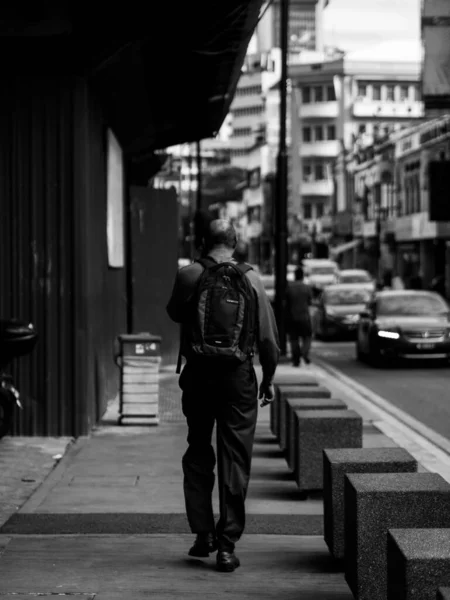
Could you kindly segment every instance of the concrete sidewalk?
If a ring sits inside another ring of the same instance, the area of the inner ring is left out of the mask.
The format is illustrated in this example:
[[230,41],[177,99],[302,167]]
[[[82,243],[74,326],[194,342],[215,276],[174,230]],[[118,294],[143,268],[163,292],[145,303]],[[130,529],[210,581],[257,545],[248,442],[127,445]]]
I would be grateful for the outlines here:
[[[111,405],[101,425],[92,435],[73,444],[55,469],[19,511],[10,518],[0,531],[0,597],[22,600],[38,594],[42,596],[58,594],[106,600],[153,598],[168,600],[177,598],[226,598],[231,594],[240,599],[253,598],[350,600],[352,596],[343,577],[332,562],[322,536],[322,499],[320,495],[300,502],[296,485],[269,429],[269,407],[260,409],[247,507],[247,531],[236,549],[243,566],[231,575],[215,572],[213,558],[203,561],[187,558],[187,551],[193,539],[186,522],[182,489],[181,457],[186,447],[186,427],[179,408],[179,394],[173,372],[167,369],[161,376],[161,425],[152,427],[116,426],[117,405]],[[309,366],[308,371],[360,413],[364,420],[363,445],[372,447],[395,446],[396,442],[380,432],[374,423],[379,416],[353,398],[343,397],[343,391],[320,369]],[[280,365],[278,378],[294,371],[290,366]]]

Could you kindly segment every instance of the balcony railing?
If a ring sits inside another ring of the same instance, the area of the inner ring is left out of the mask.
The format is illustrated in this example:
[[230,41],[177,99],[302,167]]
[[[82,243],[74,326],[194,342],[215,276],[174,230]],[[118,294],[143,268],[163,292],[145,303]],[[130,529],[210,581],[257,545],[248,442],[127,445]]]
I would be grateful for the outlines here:
[[329,102],[323,102],[302,104],[299,110],[299,115],[301,119],[310,118],[338,118],[338,101],[331,101]]
[[353,117],[359,117],[404,118],[418,118],[423,117],[424,111],[422,102],[416,101],[405,101],[397,102],[377,101],[364,99],[354,101],[353,110]]
[[338,140],[328,140],[326,141],[302,142],[300,146],[300,157],[334,157],[338,156],[340,149],[340,144]]
[[303,181],[300,183],[299,190],[300,194],[304,196],[331,196],[333,193],[333,180],[321,180],[319,181]]

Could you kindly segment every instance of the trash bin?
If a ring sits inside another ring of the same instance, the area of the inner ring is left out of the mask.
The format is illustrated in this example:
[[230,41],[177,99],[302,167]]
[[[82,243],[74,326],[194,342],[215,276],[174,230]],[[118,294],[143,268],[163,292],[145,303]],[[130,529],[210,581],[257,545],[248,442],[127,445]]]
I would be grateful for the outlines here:
[[119,424],[159,424],[159,375],[161,359],[161,337],[146,333],[137,334],[121,334],[117,339],[119,349],[116,353],[116,363],[121,370],[120,379],[120,391]]

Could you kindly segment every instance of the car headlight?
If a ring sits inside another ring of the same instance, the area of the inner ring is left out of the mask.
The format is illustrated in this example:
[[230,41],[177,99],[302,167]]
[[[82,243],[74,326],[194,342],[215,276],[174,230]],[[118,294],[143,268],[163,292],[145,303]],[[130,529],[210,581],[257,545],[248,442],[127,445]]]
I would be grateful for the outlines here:
[[398,332],[394,331],[383,330],[379,330],[378,332],[378,336],[385,339],[389,339],[396,340],[400,338],[400,334]]

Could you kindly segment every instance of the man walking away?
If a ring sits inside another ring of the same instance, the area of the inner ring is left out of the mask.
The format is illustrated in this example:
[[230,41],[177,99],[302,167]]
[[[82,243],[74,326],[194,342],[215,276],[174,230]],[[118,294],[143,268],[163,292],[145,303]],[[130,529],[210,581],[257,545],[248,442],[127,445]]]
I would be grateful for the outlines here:
[[[295,272],[295,281],[288,286],[287,293],[287,331],[290,342],[293,366],[299,367],[302,357],[306,364],[310,364],[310,359],[309,354],[311,346],[312,336],[312,325],[310,311],[313,297],[311,288],[303,282],[304,276],[303,270],[300,266]],[[302,344],[300,345],[300,339]]]
[[[278,334],[273,313],[262,283],[257,274],[246,264],[232,259],[237,240],[235,229],[226,221],[214,220],[205,233],[204,246],[204,258],[178,271],[167,311],[172,320],[182,325],[182,341],[181,354],[187,359],[178,384],[182,390],[182,408],[188,424],[188,448],[182,459],[186,512],[191,531],[196,534],[195,542],[189,552],[190,556],[205,557],[218,549],[216,560],[218,571],[232,572],[241,564],[233,551],[245,528],[245,501],[250,475],[251,460],[258,407],[258,388],[253,363],[254,348],[258,349],[263,375],[259,390],[259,398],[263,407],[274,399],[272,381],[279,358]],[[212,502],[216,457],[211,443],[214,423],[217,431],[217,458],[220,518],[215,526]]]

